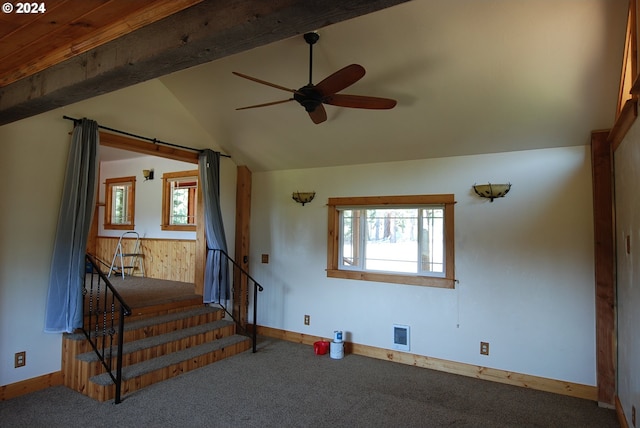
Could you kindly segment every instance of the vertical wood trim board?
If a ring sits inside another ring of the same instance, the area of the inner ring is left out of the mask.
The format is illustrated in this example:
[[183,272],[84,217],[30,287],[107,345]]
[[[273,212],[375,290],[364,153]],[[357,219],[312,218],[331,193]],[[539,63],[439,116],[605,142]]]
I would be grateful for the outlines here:
[[593,131],[591,137],[592,177],[593,183],[593,198],[595,269],[596,339],[598,402],[614,405],[616,371],[615,300],[615,232],[613,194],[613,164],[612,147],[608,140],[609,131]]
[[[250,230],[251,198],[252,182],[252,174],[248,167],[244,166],[237,166],[236,206],[235,254],[234,257],[237,263],[247,272],[249,272]],[[246,277],[236,278],[237,275],[234,269],[234,284],[241,285],[234,287],[233,306],[233,316],[240,321],[241,325],[246,326],[248,321],[248,295],[249,291]]]
[[205,212],[203,198],[202,186],[198,186],[197,199],[196,239],[194,251],[195,251],[194,260],[194,274],[195,294],[204,295],[204,287],[205,269],[207,253],[207,248],[205,222]]

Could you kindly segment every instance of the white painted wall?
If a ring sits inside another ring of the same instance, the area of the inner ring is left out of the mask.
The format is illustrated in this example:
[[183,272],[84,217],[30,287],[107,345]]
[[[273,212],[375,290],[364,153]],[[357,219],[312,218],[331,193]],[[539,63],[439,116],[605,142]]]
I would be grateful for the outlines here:
[[[186,146],[219,150],[219,146],[202,129],[159,81],[151,81],[0,127],[0,139],[2,150],[0,158],[0,180],[11,192],[2,198],[0,213],[0,386],[61,370],[61,334],[44,334],[44,315],[52,250],[55,234],[72,123],[63,119],[63,115],[91,118],[104,125]],[[230,249],[233,254],[233,233],[235,225],[235,166],[232,160],[224,159],[221,163],[221,194],[224,218]],[[26,350],[26,367],[14,368],[14,353]]]
[[[593,227],[590,158],[588,147],[578,147],[340,167],[253,173],[251,251],[251,273],[266,289],[259,295],[258,325],[330,338],[335,329],[344,330],[349,341],[391,350],[393,323],[411,325],[411,353],[595,386],[595,321]],[[326,278],[327,214],[326,202],[328,197],[452,193],[456,195],[455,218],[456,275],[459,282],[455,290]],[[473,183],[510,182],[514,185],[508,195],[491,203],[473,194]],[[292,191],[317,191],[315,200],[304,207],[291,200]],[[490,341],[490,356],[479,355],[479,341]],[[261,264],[260,254],[270,254],[270,264]],[[311,315],[311,326],[302,325],[305,313]]]
[[[161,230],[162,214],[162,177],[164,173],[199,169],[197,164],[177,161],[150,156],[143,156],[125,160],[102,162],[100,173],[100,192],[99,201],[105,203],[105,179],[131,176],[136,176],[135,191],[135,210],[134,229],[141,237],[156,238],[196,240],[195,232],[183,231],[167,231]],[[120,230],[104,229],[104,217],[105,207],[101,206],[99,210],[99,228],[98,235],[103,236],[119,236],[124,232]],[[145,181],[142,173],[142,169],[154,169],[154,179]]]
[[[640,288],[637,276],[640,271],[640,198],[638,192],[638,184],[640,180],[640,124],[637,120],[615,153],[616,246],[617,260],[617,299],[618,357],[617,366],[618,370],[617,391],[629,427],[633,426],[631,418],[633,405],[640,412],[640,335],[637,330],[640,325]],[[626,249],[626,238],[630,237],[630,254]]]
[[[44,334],[44,316],[51,258],[57,223],[69,140],[69,122],[53,119],[62,115],[47,114],[0,127],[0,138],[3,153],[0,157],[0,179],[11,192],[2,198],[0,213],[0,386],[21,380],[61,370],[61,334]],[[14,353],[26,350],[26,366],[14,369]]]
[[[141,156],[130,159],[105,162],[101,162],[100,181],[100,194],[99,201],[105,202],[105,179],[129,176],[136,176],[135,231],[139,233],[141,237],[152,238],[196,240],[196,232],[165,231],[161,229],[162,199],[162,174],[170,172],[198,170],[198,164],[178,161],[151,156]],[[221,201],[229,252],[233,255],[234,247],[235,221],[235,187],[227,185],[232,182],[235,186],[237,171],[235,163],[230,158],[220,157]],[[99,214],[99,236],[121,236],[122,230],[104,230],[104,207],[100,207]],[[142,169],[154,169],[154,179],[145,181],[142,173]]]

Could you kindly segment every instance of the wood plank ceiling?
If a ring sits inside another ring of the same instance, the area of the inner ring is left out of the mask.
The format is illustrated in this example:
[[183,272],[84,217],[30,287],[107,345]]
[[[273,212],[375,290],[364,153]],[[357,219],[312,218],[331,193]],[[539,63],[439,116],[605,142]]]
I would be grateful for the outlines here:
[[0,88],[106,43],[196,4],[203,0],[162,0],[140,1],[105,0],[48,0],[37,4],[44,5],[45,10],[37,9],[28,13],[19,13],[15,5],[12,13],[0,13]]
[[[14,11],[0,13],[0,126],[9,123],[102,94],[300,34],[408,1],[404,0],[324,0],[318,3],[302,0],[228,0],[223,2],[196,0],[157,0],[137,1],[115,0],[46,0],[46,13],[19,14]],[[19,4],[9,1],[5,5]]]

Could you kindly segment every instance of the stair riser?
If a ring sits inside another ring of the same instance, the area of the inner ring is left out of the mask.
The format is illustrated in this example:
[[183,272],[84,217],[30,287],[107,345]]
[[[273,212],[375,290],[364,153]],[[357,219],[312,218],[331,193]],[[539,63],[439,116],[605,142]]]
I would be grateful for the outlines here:
[[[235,334],[235,325],[230,325],[225,327],[172,342],[159,345],[155,347],[145,349],[123,355],[123,367],[135,364],[180,350],[193,347],[205,343]],[[115,368],[115,357],[112,363]]]
[[[202,307],[204,303],[199,299],[188,300],[175,302],[143,308],[132,308],[132,314],[126,318],[127,322],[140,319],[151,318],[157,316],[169,314],[195,308]],[[85,316],[83,321],[85,326],[88,326],[90,321],[93,327],[95,324],[95,314],[92,321],[89,316]],[[119,319],[119,311],[116,310],[113,315],[116,325]],[[109,311],[107,314],[107,322],[111,319],[112,315]],[[100,314],[100,321],[101,323],[104,315]],[[88,307],[84,311],[89,312]]]
[[[105,372],[106,370],[100,361],[83,361],[74,357],[83,353],[93,351],[88,341],[77,341],[66,339],[65,343],[69,348],[65,355],[64,378],[66,386],[87,395],[87,385],[90,378]],[[219,339],[235,334],[235,325],[231,324],[227,326],[178,340],[123,355],[123,367],[139,363],[157,357]],[[116,356],[111,361],[112,367],[116,368]],[[202,319],[202,316],[196,316],[195,318]]]
[[[204,366],[245,351],[251,347],[251,342],[247,340],[203,355],[186,361],[163,368],[123,382],[121,393],[123,396],[158,382],[166,380],[184,373]],[[87,392],[90,397],[100,401],[107,401],[115,398],[115,385],[103,386],[91,383]]]
[[[223,311],[215,311],[204,314],[174,321],[154,325],[132,330],[125,331],[124,336],[124,341],[126,342],[138,340],[162,334],[211,322],[223,319]],[[113,335],[115,344],[116,343],[118,335],[117,332]],[[132,320],[127,319],[127,323]]]
[[188,318],[142,328],[125,332],[124,337],[124,341],[127,342],[138,340],[171,332],[215,321],[222,319],[221,311],[218,311]]
[[88,373],[85,373],[85,368],[81,366],[81,361],[76,358],[78,355],[89,352],[93,349],[87,340],[74,340],[67,338],[63,338],[63,349],[62,368],[64,385],[83,394],[86,387],[86,383],[89,378]]

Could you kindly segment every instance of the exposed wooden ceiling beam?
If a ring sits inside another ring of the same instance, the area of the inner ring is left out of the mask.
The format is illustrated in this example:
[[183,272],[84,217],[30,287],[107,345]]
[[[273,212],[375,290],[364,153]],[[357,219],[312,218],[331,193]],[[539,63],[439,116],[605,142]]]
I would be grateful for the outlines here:
[[307,0],[228,0],[223,2],[205,1],[42,71],[8,85],[0,89],[0,125],[15,121],[177,71],[320,28],[335,23],[380,10],[409,0],[325,0],[321,2],[311,2]]

